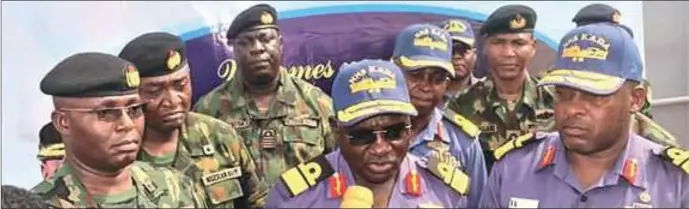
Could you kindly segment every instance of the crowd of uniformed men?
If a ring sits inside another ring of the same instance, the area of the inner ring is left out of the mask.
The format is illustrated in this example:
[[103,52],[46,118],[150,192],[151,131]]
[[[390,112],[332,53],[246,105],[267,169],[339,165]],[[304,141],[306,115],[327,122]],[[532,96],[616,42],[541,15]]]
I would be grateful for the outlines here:
[[[620,23],[620,11],[602,3],[583,7],[573,20],[577,25],[561,39],[553,67],[540,78],[528,74],[527,68],[536,51],[535,29],[537,16],[533,9],[523,5],[501,6],[490,15],[476,34],[466,20],[452,19],[443,22],[409,25],[397,35],[391,60],[361,60],[342,64],[332,86],[332,99],[320,89],[281,70],[283,45],[275,9],[262,3],[239,13],[226,33],[239,67],[237,77],[213,89],[192,106],[190,74],[184,43],[176,36],[162,32],[146,33],[127,43],[118,56],[95,52],[78,53],[61,61],[41,81],[40,90],[54,99],[51,120],[42,130],[39,156],[45,180],[30,190],[56,208],[87,207],[131,208],[187,207],[192,208],[335,208],[348,206],[386,208],[439,207],[443,208],[568,207],[638,207],[689,208],[689,152],[677,147],[675,139],[651,119],[649,98],[650,86],[642,77],[643,66],[631,30]],[[491,74],[479,80],[472,75],[478,52],[486,55]],[[483,36],[483,47],[477,52],[476,36]]]

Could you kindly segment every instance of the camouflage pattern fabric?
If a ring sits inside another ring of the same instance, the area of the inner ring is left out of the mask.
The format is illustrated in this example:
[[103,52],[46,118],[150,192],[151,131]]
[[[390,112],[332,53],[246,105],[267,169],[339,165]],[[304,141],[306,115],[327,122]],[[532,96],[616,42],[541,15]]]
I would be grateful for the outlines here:
[[159,208],[206,208],[204,201],[205,197],[201,187],[190,179],[178,171],[164,167],[154,167],[147,163],[143,162],[136,162],[130,166],[129,172],[131,172],[135,191],[132,198],[119,201],[114,197],[107,197],[95,198],[87,192],[84,186],[78,179],[73,170],[72,166],[66,162],[54,176],[40,183],[31,190],[46,199],[49,205],[56,208]]
[[640,112],[646,116],[651,119],[653,118],[651,111],[651,107],[652,107],[651,103],[652,95],[652,91],[650,83],[648,80],[644,79],[642,83],[639,85],[642,87],[646,90],[647,94],[646,96],[644,105],[640,111]]
[[661,126],[643,113],[638,112],[632,115],[631,126],[630,126],[633,132],[645,138],[662,145],[669,146],[678,146],[677,142],[674,136],[667,131]]
[[240,79],[233,79],[217,87],[199,100],[194,107],[196,112],[212,116],[228,123],[236,129],[244,139],[244,143],[248,147],[257,166],[257,172],[271,187],[278,179],[281,173],[286,170],[321,154],[329,152],[336,145],[328,121],[329,117],[334,116],[332,108],[332,99],[318,88],[300,79],[291,77],[285,70],[281,70],[279,79],[279,86],[267,113],[262,113],[248,96]]
[[479,126],[481,130],[480,141],[485,154],[488,171],[494,161],[492,152],[506,142],[519,136],[536,131],[553,131],[555,126],[553,107],[554,97],[552,91],[547,88],[539,88],[536,86],[538,81],[535,77],[528,77],[525,82],[521,99],[511,109],[499,96],[495,87],[493,78],[489,76],[484,81],[476,83],[454,100],[449,102],[447,108],[455,111],[465,116],[475,124]]
[[[256,172],[256,166],[241,137],[233,128],[223,121],[201,114],[190,112],[188,116],[184,127],[180,133],[180,145],[171,166],[182,172],[204,188],[206,195],[206,205],[212,208],[263,208],[266,195],[268,191],[268,186],[260,180]],[[139,156],[139,160],[148,160],[141,156],[148,155],[142,152]]]

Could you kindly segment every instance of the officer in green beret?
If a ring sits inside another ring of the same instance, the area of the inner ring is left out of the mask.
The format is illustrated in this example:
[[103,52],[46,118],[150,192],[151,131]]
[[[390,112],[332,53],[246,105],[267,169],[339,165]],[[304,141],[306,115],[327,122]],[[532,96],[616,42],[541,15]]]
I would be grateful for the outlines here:
[[232,46],[238,67],[237,75],[231,80],[220,85],[201,98],[195,105],[196,111],[225,121],[236,128],[245,141],[256,163],[259,175],[271,185],[277,181],[280,174],[289,168],[332,150],[335,143],[328,121],[329,117],[333,115],[331,98],[318,88],[303,80],[290,76],[286,70],[281,70],[282,58],[282,40],[277,23],[277,14],[274,8],[265,4],[258,4],[240,13],[233,21],[227,32],[228,44]]
[[132,40],[124,47],[119,56],[131,62],[138,67],[141,79],[140,96],[147,104],[144,110],[146,120],[143,145],[137,160],[147,161],[157,166],[170,166],[179,170],[204,187],[207,196],[206,204],[213,208],[263,208],[268,186],[259,180],[254,162],[240,135],[228,124],[218,119],[189,111],[191,104],[191,87],[190,69],[186,57],[184,42],[177,36],[163,32],[154,32],[141,35]]
[[138,94],[139,77],[137,69],[129,62],[111,55],[93,52],[74,54],[62,61],[43,78],[40,85],[42,92],[52,96],[55,109],[51,114],[52,122],[62,137],[65,147],[65,163],[53,176],[34,187],[32,191],[45,198],[52,207],[61,208],[140,208],[205,207],[203,193],[197,184],[177,170],[163,167],[155,167],[148,163],[135,161],[141,143],[144,126],[144,102]]
[[537,87],[537,78],[528,74],[528,68],[536,52],[536,40],[534,33],[537,17],[536,13],[532,8],[522,5],[506,5],[495,10],[486,20],[480,30],[480,34],[484,37],[483,47],[481,53],[486,55],[490,73],[484,81],[475,84],[448,104],[448,108],[468,117],[473,122],[480,127],[482,144],[488,171],[495,160],[493,152],[506,142],[524,134],[538,130],[549,131],[554,127],[553,112],[553,93],[547,89]]

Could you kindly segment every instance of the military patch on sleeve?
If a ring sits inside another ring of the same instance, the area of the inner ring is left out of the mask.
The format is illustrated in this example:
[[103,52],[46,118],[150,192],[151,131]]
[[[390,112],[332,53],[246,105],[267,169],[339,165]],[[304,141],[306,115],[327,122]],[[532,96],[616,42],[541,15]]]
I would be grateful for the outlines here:
[[426,159],[426,169],[436,177],[439,179],[453,190],[459,193],[460,195],[465,196],[469,193],[470,179],[468,175],[459,169],[455,166],[449,164],[436,156],[432,155]]
[[533,133],[528,133],[526,134],[518,137],[507,142],[498,148],[494,151],[494,156],[496,160],[496,161],[501,159],[505,154],[511,151],[522,147],[526,145],[535,141],[536,141],[536,138]]
[[689,151],[681,149],[681,148],[670,146],[668,146],[660,153],[661,157],[666,160],[670,162],[674,165],[679,168],[687,174],[689,174]]
[[290,197],[294,197],[315,186],[319,183],[335,173],[335,172],[325,157],[325,155],[321,155],[308,162],[302,163],[286,171],[280,176],[280,178],[290,195]]
[[444,111],[443,115],[453,123],[462,129],[469,137],[474,138],[479,135],[480,131],[480,129],[475,124],[458,113],[448,108]]

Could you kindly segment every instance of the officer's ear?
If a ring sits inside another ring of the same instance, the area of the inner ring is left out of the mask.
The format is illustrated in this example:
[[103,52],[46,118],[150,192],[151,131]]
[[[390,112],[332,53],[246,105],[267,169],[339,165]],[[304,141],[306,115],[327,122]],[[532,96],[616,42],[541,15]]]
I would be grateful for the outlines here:
[[51,113],[51,120],[55,128],[59,133],[61,135],[69,135],[70,126],[69,125],[67,121],[66,115],[62,112],[55,110]]
[[624,85],[628,85],[627,88],[629,88],[631,92],[631,101],[630,99],[631,105],[631,110],[630,108],[631,113],[635,113],[639,111],[644,107],[646,100],[647,93],[644,87],[634,82],[628,82]]

